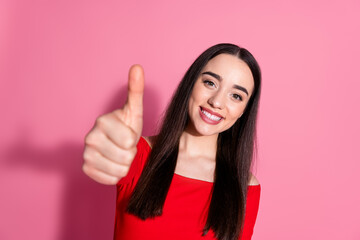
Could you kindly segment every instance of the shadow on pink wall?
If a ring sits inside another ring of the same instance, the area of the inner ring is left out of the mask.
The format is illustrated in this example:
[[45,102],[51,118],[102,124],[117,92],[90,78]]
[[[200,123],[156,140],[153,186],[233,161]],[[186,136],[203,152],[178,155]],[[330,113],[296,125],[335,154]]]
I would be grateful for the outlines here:
[[[116,191],[114,186],[108,186],[96,183],[85,175],[81,169],[83,161],[82,156],[84,145],[77,142],[64,142],[53,148],[34,146],[31,135],[27,133],[27,136],[22,136],[19,141],[13,144],[8,150],[5,155],[7,160],[2,167],[6,168],[27,167],[52,173],[60,174],[65,180],[63,197],[61,206],[59,206],[61,214],[58,239],[86,239],[90,240],[105,239],[112,239],[115,213],[115,205]],[[157,123],[156,116],[159,116],[158,101],[157,95],[152,91],[146,88],[144,99],[144,125],[143,134],[146,135],[154,133],[154,127]],[[125,103],[127,90],[124,86],[108,105],[104,113],[112,111]],[[42,201],[48,201],[45,197]],[[36,221],[36,215],[33,220]]]

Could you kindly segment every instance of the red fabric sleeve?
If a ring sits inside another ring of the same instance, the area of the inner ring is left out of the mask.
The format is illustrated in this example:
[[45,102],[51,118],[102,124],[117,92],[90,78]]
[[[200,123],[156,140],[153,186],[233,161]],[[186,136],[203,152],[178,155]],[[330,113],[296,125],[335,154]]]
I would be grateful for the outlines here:
[[253,236],[253,231],[256,220],[259,207],[260,195],[261,188],[260,185],[256,185],[252,186],[248,186],[248,191],[246,205],[245,219],[244,224],[242,237],[238,239],[245,240],[251,240],[252,234]]

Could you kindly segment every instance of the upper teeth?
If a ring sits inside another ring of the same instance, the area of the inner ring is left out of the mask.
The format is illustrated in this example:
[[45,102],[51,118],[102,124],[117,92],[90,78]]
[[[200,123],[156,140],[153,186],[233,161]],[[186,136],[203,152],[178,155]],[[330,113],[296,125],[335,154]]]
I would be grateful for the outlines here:
[[218,121],[222,118],[217,116],[216,116],[209,113],[202,109],[202,113],[203,113],[210,119],[216,121]]

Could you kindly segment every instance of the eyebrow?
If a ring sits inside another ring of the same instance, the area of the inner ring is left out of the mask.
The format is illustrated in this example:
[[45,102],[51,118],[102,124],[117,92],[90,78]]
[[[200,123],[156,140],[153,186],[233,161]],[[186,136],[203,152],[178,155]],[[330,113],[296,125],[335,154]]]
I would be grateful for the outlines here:
[[[215,73],[208,71],[206,72],[201,73],[204,75],[205,74],[209,75],[217,79],[217,80],[222,81],[222,77],[219,75]],[[235,88],[246,93],[248,95],[249,95],[247,89],[239,85],[234,84],[233,87],[234,88]]]

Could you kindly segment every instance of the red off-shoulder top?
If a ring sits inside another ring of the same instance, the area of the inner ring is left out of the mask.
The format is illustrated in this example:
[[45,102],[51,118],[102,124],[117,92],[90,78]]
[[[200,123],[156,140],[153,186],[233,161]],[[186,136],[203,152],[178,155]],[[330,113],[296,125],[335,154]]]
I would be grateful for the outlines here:
[[[142,170],[151,150],[150,145],[141,137],[137,145],[137,152],[127,176],[121,179],[117,185],[117,193],[114,240],[170,240],[212,240],[216,239],[214,234],[211,230],[204,236],[201,235],[206,221],[206,211],[209,204],[209,200],[213,183],[181,176],[175,173],[172,180],[163,208],[163,215],[150,219],[142,220],[135,216],[125,212],[131,194],[140,176]],[[242,235],[238,239],[245,240],[250,240],[252,236],[255,223],[258,211],[260,195],[260,185],[249,186],[246,204],[245,222]]]

